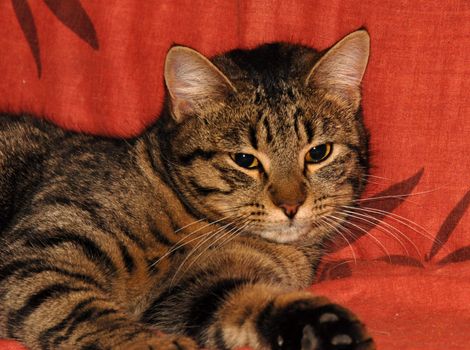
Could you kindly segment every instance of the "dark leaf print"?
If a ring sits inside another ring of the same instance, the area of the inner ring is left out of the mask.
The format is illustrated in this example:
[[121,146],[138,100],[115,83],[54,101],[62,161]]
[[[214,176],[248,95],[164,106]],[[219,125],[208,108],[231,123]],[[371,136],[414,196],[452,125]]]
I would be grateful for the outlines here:
[[38,76],[40,79],[42,72],[42,68],[40,56],[40,51],[38,37],[35,23],[32,12],[26,0],[12,0],[12,4],[18,21],[24,34],[30,48],[37,67]]
[[448,255],[438,262],[438,264],[442,265],[452,263],[456,263],[466,261],[466,260],[470,260],[470,246],[465,246],[467,247],[460,248]]
[[401,255],[388,255],[390,256],[385,256],[378,258],[377,259],[377,260],[386,262],[391,264],[398,265],[416,267],[420,268],[424,268],[424,265],[418,260],[407,256]]
[[[91,46],[95,50],[99,50],[99,45],[95,29],[89,17],[78,0],[43,0],[47,6],[61,22],[74,32],[79,37]],[[42,72],[42,68],[40,52],[40,48],[36,26],[32,12],[27,0],[12,0],[12,4],[18,21],[30,48],[37,67],[38,77],[41,78]]]
[[[372,210],[367,213],[374,219],[372,220],[366,218],[363,220],[356,218],[349,218],[345,226],[349,230],[353,231],[355,234],[348,234],[347,239],[349,241],[336,239],[332,242],[329,242],[329,250],[330,252],[339,250],[345,247],[350,243],[351,244],[364,235],[376,226],[390,213],[394,210],[404,201],[405,201],[419,182],[424,172],[424,168],[421,168],[416,174],[400,182],[393,184],[385,190],[365,199],[361,203],[361,207]],[[377,210],[376,213],[372,211]]]
[[[397,208],[403,201],[405,201],[419,182],[424,172],[424,168],[421,168],[418,172],[409,178],[397,183],[392,185],[385,190],[376,194],[369,198],[367,198],[363,201],[363,205],[375,209],[379,209],[387,212],[391,212]],[[386,216],[385,213],[384,215],[376,217],[381,219]]]
[[98,50],[99,46],[97,35],[92,22],[79,1],[77,0],[44,0],[44,2],[60,21],[70,29],[78,36],[90,45],[93,49]]
[[[468,208],[470,204],[470,189],[457,204],[449,214],[446,219],[441,226],[437,234],[432,247],[429,254],[426,258],[427,261],[431,260],[448,240],[451,234],[464,214]],[[449,255],[450,256],[459,251],[457,251]]]
[[346,260],[339,260],[332,262],[327,262],[322,265],[321,271],[317,278],[317,282],[328,280],[332,280],[344,278],[352,276],[352,270],[348,261]]

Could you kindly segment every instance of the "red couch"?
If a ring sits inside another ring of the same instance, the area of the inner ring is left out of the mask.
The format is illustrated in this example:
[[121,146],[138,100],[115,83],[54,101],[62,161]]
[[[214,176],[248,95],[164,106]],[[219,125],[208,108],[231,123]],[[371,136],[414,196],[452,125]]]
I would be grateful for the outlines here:
[[[163,92],[162,69],[164,56],[171,43],[187,44],[209,55],[237,47],[250,47],[263,42],[281,40],[303,43],[324,49],[346,34],[362,26],[368,29],[372,39],[371,56],[363,87],[365,119],[370,130],[373,168],[363,206],[372,210],[373,219],[359,216],[351,225],[354,237],[346,237],[353,245],[349,247],[344,239],[331,243],[331,253],[325,257],[312,290],[349,306],[366,321],[381,350],[440,349],[470,349],[470,217],[468,208],[470,197],[470,1],[320,0],[316,1],[240,0],[135,1],[49,0],[6,0],[0,3],[0,110],[13,112],[26,111],[45,116],[63,127],[100,134],[123,136],[135,135],[155,119],[161,106]],[[20,349],[18,344],[0,340],[0,349]]]

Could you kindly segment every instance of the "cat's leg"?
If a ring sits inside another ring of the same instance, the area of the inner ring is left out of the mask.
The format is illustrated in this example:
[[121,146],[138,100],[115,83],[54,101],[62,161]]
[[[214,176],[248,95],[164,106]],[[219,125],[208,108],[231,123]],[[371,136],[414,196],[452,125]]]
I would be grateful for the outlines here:
[[370,350],[375,348],[372,340],[365,330],[364,326],[353,313],[323,297],[315,297],[312,293],[299,291],[295,292],[281,292],[275,286],[253,283],[249,283],[236,289],[226,297],[213,315],[205,337],[208,346],[223,349],[230,349],[242,346],[248,346],[258,349],[321,350]]
[[[85,350],[112,349],[146,350],[151,349],[171,350],[196,349],[195,343],[184,337],[167,337],[157,336],[153,330],[138,322],[123,310],[106,294],[95,290],[87,283],[77,283],[77,276],[70,280],[61,276],[57,279],[54,272],[45,274],[42,280],[29,278],[29,284],[15,282],[14,278],[8,281],[9,291],[4,284],[1,289],[2,294],[0,310],[0,337],[16,339],[23,343],[31,350],[62,349],[81,349]],[[17,271],[22,276],[33,274],[34,267],[29,266]],[[46,265],[36,266],[36,269],[47,269]],[[5,266],[14,269],[19,267]],[[3,269],[3,273],[10,273]]]
[[[71,232],[68,236],[53,236],[41,239],[40,243],[45,254],[37,254],[37,245],[31,240],[27,241],[29,246],[36,246],[35,251],[23,245],[21,250],[11,239],[8,245],[3,247],[0,262],[0,338],[12,338],[20,341],[30,350],[62,349],[79,350],[147,350],[151,349],[166,350],[192,350],[197,348],[194,342],[183,336],[157,336],[152,328],[138,321],[138,317],[129,311],[128,307],[115,300],[113,292],[115,280],[121,278],[119,274],[120,269],[114,267],[114,259],[107,257],[96,244],[85,237],[73,236]],[[54,243],[55,249],[50,249]]]
[[326,350],[370,350],[375,348],[374,343],[368,335],[363,324],[348,310],[327,300],[301,290],[311,284],[312,274],[309,256],[292,247],[282,245],[251,241],[231,244],[216,250],[199,259],[185,275],[176,281],[166,294],[161,295],[143,316],[145,321],[158,324],[171,331],[181,331],[197,339],[201,346],[220,349],[231,349],[247,346],[257,349]]

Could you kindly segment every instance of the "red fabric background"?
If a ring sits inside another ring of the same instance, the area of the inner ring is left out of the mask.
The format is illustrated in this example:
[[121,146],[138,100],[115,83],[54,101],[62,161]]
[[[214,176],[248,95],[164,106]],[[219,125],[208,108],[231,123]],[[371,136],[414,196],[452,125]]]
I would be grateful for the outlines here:
[[[397,222],[398,216],[385,216],[382,228],[366,225],[355,234],[364,236],[354,243],[353,248],[341,248],[341,239],[327,258],[319,273],[319,283],[311,288],[352,308],[366,321],[380,349],[470,349],[470,216],[467,209],[470,202],[470,170],[468,150],[470,146],[470,3],[466,1],[362,0],[266,1],[135,1],[47,0],[41,1],[7,0],[0,2],[0,109],[6,111],[27,111],[43,116],[66,128],[116,136],[135,135],[155,119],[161,106],[163,91],[162,69],[165,52],[173,42],[188,45],[209,56],[236,47],[250,47],[266,41],[283,40],[303,43],[321,49],[328,47],[346,34],[362,26],[367,27],[372,39],[371,56],[363,84],[365,120],[372,134],[373,176],[365,198],[384,191],[385,201],[372,200],[363,204],[387,210],[420,224],[415,230]],[[404,202],[397,201],[392,195],[403,195]],[[9,349],[7,343],[0,341],[0,349]],[[401,233],[396,232],[387,225],[395,226]],[[34,31],[30,18],[34,19]]]

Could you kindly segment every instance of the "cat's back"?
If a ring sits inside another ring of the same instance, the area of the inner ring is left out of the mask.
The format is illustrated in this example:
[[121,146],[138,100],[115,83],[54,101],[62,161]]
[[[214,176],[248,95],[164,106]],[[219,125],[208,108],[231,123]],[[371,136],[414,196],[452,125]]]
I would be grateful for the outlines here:
[[55,130],[51,125],[40,120],[35,119],[25,115],[18,116],[5,114],[0,114],[0,230],[5,227],[14,210],[15,202],[18,198],[18,193],[21,189],[20,183],[28,179],[34,178],[38,172],[41,163],[41,159],[47,152],[49,141],[58,137],[62,134],[59,129]]
[[68,197],[86,191],[96,191],[96,187],[104,187],[121,179],[132,162],[130,154],[130,141],[86,135],[81,133],[67,132],[48,122],[25,115],[20,116],[0,114],[0,231],[6,226],[10,218],[22,207],[26,206],[30,199],[43,192],[54,191],[59,192]]
[[47,141],[62,136],[63,132],[58,128],[47,122],[27,115],[18,115],[0,114],[0,167],[11,155],[20,156],[25,156],[39,151],[47,145]]
[[72,165],[92,166],[105,169],[108,163],[115,163],[123,166],[129,159],[129,155],[135,140],[125,140],[116,138],[95,136],[77,132],[66,131],[48,121],[27,115],[18,115],[0,114],[0,178],[5,176],[1,173],[8,169],[24,167],[29,167],[30,172],[40,168],[44,163],[48,168],[41,168],[42,172],[52,171],[57,172],[63,170]]

